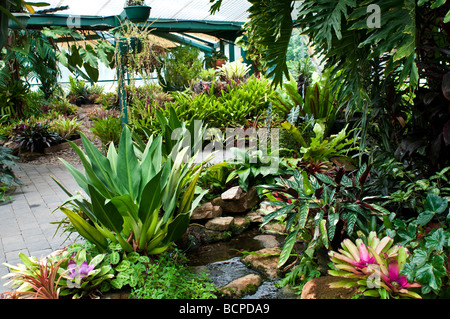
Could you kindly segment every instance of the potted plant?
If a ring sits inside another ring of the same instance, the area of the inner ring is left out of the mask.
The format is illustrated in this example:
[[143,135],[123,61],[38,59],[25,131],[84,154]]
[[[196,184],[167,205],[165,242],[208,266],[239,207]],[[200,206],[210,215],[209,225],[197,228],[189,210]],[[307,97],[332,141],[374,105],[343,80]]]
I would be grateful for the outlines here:
[[214,51],[210,53],[212,54],[205,57],[205,63],[207,67],[216,68],[220,67],[228,61],[228,57],[223,53],[220,51]]
[[128,19],[129,20],[135,23],[140,23],[145,22],[149,19],[151,7],[146,5],[144,0],[127,0],[126,4],[124,8],[126,15]]

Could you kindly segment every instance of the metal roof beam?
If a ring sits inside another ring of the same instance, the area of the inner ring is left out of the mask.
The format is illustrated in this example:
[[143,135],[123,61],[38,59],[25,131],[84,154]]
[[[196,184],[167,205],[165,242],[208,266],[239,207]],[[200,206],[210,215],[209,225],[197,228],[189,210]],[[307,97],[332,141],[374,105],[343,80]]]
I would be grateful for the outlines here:
[[213,49],[213,48],[210,47],[197,42],[190,39],[181,35],[170,33],[155,31],[151,33],[159,37],[178,43],[188,45],[199,48],[202,51],[206,53],[211,53]]
[[[123,18],[121,15],[115,16],[81,16],[62,14],[35,14],[30,17],[27,29],[40,29],[51,26],[64,26],[82,30],[107,30],[119,26]],[[227,38],[239,36],[243,23],[239,22],[221,21],[195,20],[165,19],[150,19],[145,24],[162,32],[181,32],[204,33],[219,36],[217,35],[224,34]]]

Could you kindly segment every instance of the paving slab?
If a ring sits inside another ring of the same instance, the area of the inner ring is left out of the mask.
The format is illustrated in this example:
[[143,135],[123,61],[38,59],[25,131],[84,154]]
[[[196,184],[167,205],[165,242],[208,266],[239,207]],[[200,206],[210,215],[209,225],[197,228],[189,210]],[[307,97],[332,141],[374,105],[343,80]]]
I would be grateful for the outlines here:
[[[0,205],[0,293],[10,291],[10,287],[3,285],[8,281],[1,278],[9,272],[7,267],[2,264],[7,263],[15,265],[22,262],[17,255],[21,252],[29,256],[34,256],[40,258],[44,257],[56,250],[71,245],[76,239],[74,235],[67,240],[67,235],[60,231],[56,232],[58,227],[57,222],[61,221],[65,215],[57,209],[68,197],[50,176],[53,176],[72,193],[76,193],[80,188],[64,165],[40,165],[19,163],[15,169],[15,173],[24,184],[17,188],[12,195],[12,200]],[[84,171],[83,167],[79,165],[73,165],[78,169]]]

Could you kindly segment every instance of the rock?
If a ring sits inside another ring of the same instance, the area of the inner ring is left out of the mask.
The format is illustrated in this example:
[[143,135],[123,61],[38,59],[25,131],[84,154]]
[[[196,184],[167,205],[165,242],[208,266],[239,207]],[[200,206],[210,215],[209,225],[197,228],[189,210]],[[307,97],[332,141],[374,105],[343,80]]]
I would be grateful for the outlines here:
[[190,219],[193,220],[211,219],[212,218],[221,217],[222,215],[222,208],[219,206],[214,206],[211,202],[207,202],[196,208],[194,210],[192,214]]
[[281,247],[274,247],[272,248],[266,248],[256,251],[256,254],[251,254],[243,258],[242,261],[251,268],[266,275],[271,278],[279,278],[280,271],[277,267],[279,256],[281,252]]
[[227,217],[219,217],[209,220],[205,225],[206,228],[210,230],[219,231],[226,231],[230,230],[232,225],[234,222],[234,217],[229,216]]
[[191,224],[181,238],[176,242],[177,246],[184,250],[189,251],[195,251],[201,246],[205,244],[209,244],[228,240],[232,237],[230,232],[226,232],[207,229],[206,227],[198,224]]
[[286,228],[283,224],[275,222],[276,223],[271,222],[263,226],[261,229],[263,233],[274,234],[283,234],[286,232]]
[[279,247],[280,245],[280,244],[274,235],[257,235],[259,236],[255,236],[254,239],[261,242],[264,248],[270,248]]
[[255,212],[249,212],[246,216],[249,218],[250,222],[255,223],[262,223],[263,221],[263,216],[261,216],[257,211]]
[[261,276],[254,274],[250,274],[243,277],[237,279],[231,282],[225,286],[221,288],[221,292],[226,296],[233,298],[241,298],[242,296],[255,293],[262,282]]
[[[247,193],[241,193],[239,196],[237,194],[240,192],[235,188],[233,186],[233,192],[226,194],[229,190],[225,192],[219,197],[212,200],[212,205],[222,207],[223,213],[241,213],[246,212],[253,208],[259,203],[259,199],[256,187],[251,187]],[[233,193],[235,196],[233,199]],[[240,198],[235,197],[237,196]]]
[[209,275],[208,276],[211,280],[214,285],[219,288],[224,286],[237,279],[251,274],[258,274],[255,271],[250,269],[242,262],[240,257],[233,257],[233,258],[221,261],[209,263],[202,268],[207,271]]
[[223,193],[221,195],[221,199],[224,200],[237,200],[241,198],[245,193],[243,191],[241,187],[237,186],[236,186],[229,189]]
[[265,215],[269,213],[271,213],[281,208],[280,206],[269,205],[265,204],[261,204],[259,210],[258,208],[258,212],[262,215]]
[[241,216],[238,216],[234,217],[234,222],[231,226],[231,230],[234,235],[237,235],[241,233],[246,229],[248,228],[250,224],[250,220],[248,218]]
[[313,279],[307,282],[304,286],[302,290],[301,299],[349,299],[357,293],[357,289],[355,287],[351,288],[329,288],[329,283],[340,281],[344,279],[344,278],[329,276],[321,276]]

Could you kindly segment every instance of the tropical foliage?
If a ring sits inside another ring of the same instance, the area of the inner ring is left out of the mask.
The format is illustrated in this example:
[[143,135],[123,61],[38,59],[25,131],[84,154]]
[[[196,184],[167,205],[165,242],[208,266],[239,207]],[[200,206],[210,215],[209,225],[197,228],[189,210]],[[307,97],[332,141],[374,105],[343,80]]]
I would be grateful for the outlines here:
[[126,252],[139,251],[148,254],[157,254],[166,250],[172,242],[179,238],[187,228],[191,211],[196,207],[201,197],[194,198],[195,184],[198,178],[201,166],[193,164],[192,158],[187,164],[183,162],[187,148],[167,154],[163,152],[161,137],[150,138],[140,159],[136,156],[129,128],[124,127],[117,150],[113,144],[110,144],[106,157],[82,134],[81,136],[86,154],[75,144],[71,143],[83,163],[85,175],[63,160],[64,163],[82,189],[89,197],[89,201],[76,194],[70,201],[74,208],[61,207],[61,211],[65,213],[79,234],[96,245],[102,251],[107,250],[108,240],[119,244]]

